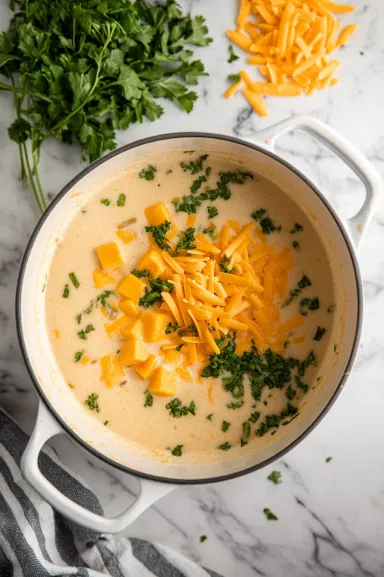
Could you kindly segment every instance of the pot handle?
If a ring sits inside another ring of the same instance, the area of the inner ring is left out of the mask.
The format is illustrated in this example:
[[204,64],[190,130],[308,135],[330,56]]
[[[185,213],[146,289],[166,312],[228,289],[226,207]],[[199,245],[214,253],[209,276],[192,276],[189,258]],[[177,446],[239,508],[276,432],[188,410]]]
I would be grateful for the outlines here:
[[364,184],[366,191],[366,196],[362,206],[355,216],[345,220],[345,226],[356,248],[359,249],[365,231],[380,203],[383,187],[383,182],[378,172],[368,160],[356,147],[337,132],[324,123],[314,118],[303,116],[297,116],[285,120],[258,132],[257,138],[267,142],[272,148],[277,138],[286,133],[295,129],[301,129],[316,137],[325,144],[352,169]]
[[174,489],[175,485],[140,479],[140,492],[134,503],[125,511],[121,515],[111,518],[96,514],[79,505],[63,494],[55,487],[47,479],[41,472],[38,465],[38,459],[40,451],[48,439],[65,432],[60,426],[42,402],[40,401],[35,427],[21,460],[21,469],[24,477],[39,494],[55,509],[74,522],[96,532],[105,533],[116,533],[124,529],[156,501]]

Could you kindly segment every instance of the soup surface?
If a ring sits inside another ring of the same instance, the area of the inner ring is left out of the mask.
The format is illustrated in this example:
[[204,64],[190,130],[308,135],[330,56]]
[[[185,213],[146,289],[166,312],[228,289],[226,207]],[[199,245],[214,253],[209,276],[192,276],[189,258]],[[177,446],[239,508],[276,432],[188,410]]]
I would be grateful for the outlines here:
[[308,392],[321,377],[319,369],[331,342],[334,293],[332,273],[320,241],[307,216],[282,191],[238,162],[207,154],[183,151],[131,166],[102,190],[96,192],[70,223],[54,254],[46,288],[46,317],[54,354],[63,376],[81,405],[104,425],[131,442],[181,463],[186,454],[229,455],[233,446],[253,447],[296,417]]

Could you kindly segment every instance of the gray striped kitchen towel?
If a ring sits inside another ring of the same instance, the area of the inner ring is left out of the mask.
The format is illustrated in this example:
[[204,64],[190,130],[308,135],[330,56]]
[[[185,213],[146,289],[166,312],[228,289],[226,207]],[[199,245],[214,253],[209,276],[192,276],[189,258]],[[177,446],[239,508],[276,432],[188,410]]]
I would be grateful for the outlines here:
[[[27,435],[5,413],[0,411],[0,577],[40,577],[57,576],[96,577],[106,576],[119,577],[219,577],[216,573],[200,567],[188,559],[165,547],[137,539],[118,538],[107,535],[101,535],[76,525],[54,511],[23,479],[20,470],[20,460],[28,440]],[[43,451],[40,456],[39,465],[44,475],[61,491],[83,506],[98,514],[102,513],[102,509],[95,495],[81,482]]]

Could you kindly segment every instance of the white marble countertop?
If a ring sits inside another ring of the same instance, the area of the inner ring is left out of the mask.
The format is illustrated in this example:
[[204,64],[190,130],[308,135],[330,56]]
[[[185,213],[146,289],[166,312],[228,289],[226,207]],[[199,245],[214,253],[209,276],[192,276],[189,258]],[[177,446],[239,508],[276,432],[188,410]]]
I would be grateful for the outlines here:
[[[170,494],[144,514],[127,530],[127,534],[164,543],[226,576],[250,577],[254,575],[309,577],[384,576],[384,355],[381,348],[384,344],[384,210],[382,206],[368,231],[360,256],[366,303],[364,326],[358,359],[347,386],[331,411],[309,437],[280,461],[265,469],[234,481],[208,486],[181,488]],[[228,0],[190,0],[184,3],[197,13],[205,13],[215,43],[200,53],[212,75],[204,79],[198,90],[201,96],[192,114],[188,115],[171,105],[166,105],[167,114],[158,122],[134,126],[119,136],[119,145],[145,136],[178,130],[204,130],[253,139],[256,131],[293,114],[310,114],[326,122],[356,144],[383,174],[384,170],[384,19],[383,0],[365,0],[353,17],[361,26],[351,45],[341,51],[340,86],[309,97],[269,100],[270,118],[262,119],[254,114],[240,94],[228,102],[223,99],[226,75],[241,68],[227,63],[227,41],[222,31],[232,26],[237,2]],[[37,396],[23,365],[17,341],[14,314],[14,298],[17,275],[22,253],[38,217],[32,193],[23,189],[18,179],[18,158],[16,146],[8,140],[7,127],[13,117],[11,101],[1,93],[0,124],[1,157],[0,233],[0,402],[27,430],[31,430],[36,414]],[[309,175],[322,189],[342,216],[353,215],[363,198],[363,188],[352,173],[328,150],[308,136],[299,133],[281,139],[278,151],[286,158]],[[63,461],[85,477],[100,497],[107,513],[119,513],[129,500],[125,486],[131,486],[132,480],[100,463],[64,437],[59,437],[53,444]],[[41,175],[51,198],[80,168],[77,150],[51,143],[43,154]],[[283,484],[275,486],[265,478],[273,468],[283,473]],[[263,507],[270,507],[279,517],[279,522],[267,522],[262,511]],[[0,18],[5,25],[8,16],[4,6]],[[209,538],[203,543],[198,539],[203,533]]]

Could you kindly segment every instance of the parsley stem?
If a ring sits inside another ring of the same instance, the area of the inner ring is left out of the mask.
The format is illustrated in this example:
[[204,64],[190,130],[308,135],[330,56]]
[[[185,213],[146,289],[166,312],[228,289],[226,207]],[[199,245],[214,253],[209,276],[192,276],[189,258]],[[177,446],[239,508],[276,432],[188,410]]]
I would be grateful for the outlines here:
[[40,93],[30,92],[25,90],[25,88],[14,86],[9,85],[2,82],[0,82],[0,90],[5,90],[10,91],[16,93],[22,93],[35,98],[39,98],[49,103],[52,103],[52,100],[48,97]]

